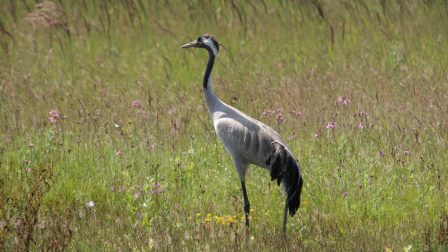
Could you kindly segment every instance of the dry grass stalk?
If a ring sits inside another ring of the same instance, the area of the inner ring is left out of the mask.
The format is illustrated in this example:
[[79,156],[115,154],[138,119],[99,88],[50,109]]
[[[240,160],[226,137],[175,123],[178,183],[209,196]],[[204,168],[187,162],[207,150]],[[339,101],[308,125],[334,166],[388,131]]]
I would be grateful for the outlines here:
[[66,15],[65,15],[64,11],[60,5],[50,1],[44,1],[46,2],[39,3],[35,5],[35,10],[27,15],[25,19],[28,22],[36,29],[62,29],[67,32],[69,32]]

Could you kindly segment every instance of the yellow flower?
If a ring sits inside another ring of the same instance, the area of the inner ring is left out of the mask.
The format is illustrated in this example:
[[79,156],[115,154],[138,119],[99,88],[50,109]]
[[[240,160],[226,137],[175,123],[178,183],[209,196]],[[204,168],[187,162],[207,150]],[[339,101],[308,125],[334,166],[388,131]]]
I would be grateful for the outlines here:
[[209,212],[206,217],[203,221],[203,223],[210,222],[212,220],[211,215]]
[[[222,215],[224,216],[213,215],[209,213],[208,213],[204,219],[202,221],[203,225],[204,224],[208,222],[212,222],[213,221],[217,223],[217,224],[228,225],[232,223],[237,223],[239,219],[238,216],[239,215]],[[241,220],[244,220],[245,216],[241,217]],[[197,214],[198,217],[201,214]]]

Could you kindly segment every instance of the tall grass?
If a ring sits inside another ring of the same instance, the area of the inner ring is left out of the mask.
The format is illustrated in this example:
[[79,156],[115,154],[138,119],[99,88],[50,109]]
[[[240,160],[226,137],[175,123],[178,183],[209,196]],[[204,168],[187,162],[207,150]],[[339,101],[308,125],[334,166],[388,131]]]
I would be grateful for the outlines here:
[[[448,245],[448,71],[448,5],[443,1],[233,1],[64,1],[37,3],[26,1],[1,1],[0,8],[0,250],[313,250],[369,251],[388,250],[446,250]],[[213,33],[223,45],[213,77],[216,93],[226,102],[271,125],[280,132],[300,161],[305,181],[302,206],[288,224],[288,240],[281,239],[283,193],[262,169],[252,167],[247,178],[248,193],[253,208],[251,226],[247,234],[243,221],[243,203],[237,176],[229,157],[215,136],[203,102],[201,81],[207,55],[200,51],[182,51],[179,46],[205,32]]]

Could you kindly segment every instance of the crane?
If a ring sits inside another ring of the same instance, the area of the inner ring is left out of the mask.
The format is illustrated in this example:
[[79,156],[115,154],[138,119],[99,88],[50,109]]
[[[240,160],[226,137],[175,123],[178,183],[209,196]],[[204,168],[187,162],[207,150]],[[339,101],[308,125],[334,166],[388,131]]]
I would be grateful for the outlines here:
[[208,61],[203,79],[203,91],[208,112],[213,124],[216,134],[230,155],[239,177],[241,185],[244,201],[245,224],[248,229],[249,223],[250,203],[247,194],[245,179],[247,168],[251,164],[264,168],[270,171],[271,180],[276,180],[278,185],[282,184],[286,195],[284,211],[283,226],[283,234],[286,235],[286,227],[288,211],[292,218],[299,207],[303,181],[298,162],[281,137],[275,130],[263,123],[248,116],[239,110],[221,101],[215,94],[213,90],[211,77],[214,64],[219,52],[219,44],[213,36],[205,34],[190,42],[181,46],[181,48],[198,48],[207,49],[209,56]]

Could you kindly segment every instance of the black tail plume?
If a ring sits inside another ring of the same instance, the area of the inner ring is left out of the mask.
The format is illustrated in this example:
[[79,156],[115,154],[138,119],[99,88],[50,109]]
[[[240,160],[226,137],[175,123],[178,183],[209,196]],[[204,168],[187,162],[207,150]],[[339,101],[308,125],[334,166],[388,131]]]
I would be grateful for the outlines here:
[[284,145],[276,141],[272,143],[272,150],[270,160],[271,180],[277,180],[278,185],[283,182],[284,189],[287,196],[287,203],[290,215],[293,217],[300,205],[300,200],[303,182],[298,162],[294,157]]

